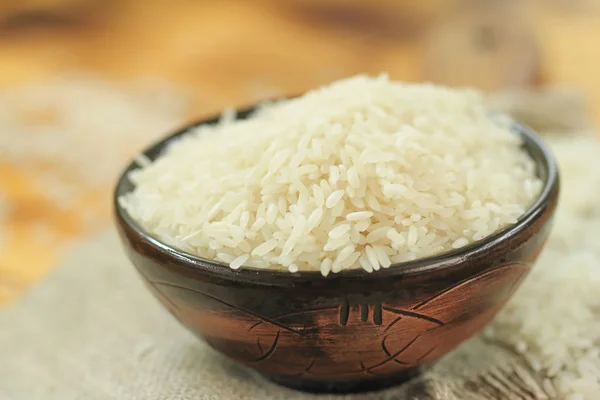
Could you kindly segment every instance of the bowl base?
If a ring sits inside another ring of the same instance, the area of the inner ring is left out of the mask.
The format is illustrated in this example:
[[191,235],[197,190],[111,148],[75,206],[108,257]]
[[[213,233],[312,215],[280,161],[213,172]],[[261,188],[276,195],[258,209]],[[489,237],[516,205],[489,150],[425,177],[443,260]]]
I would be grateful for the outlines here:
[[420,366],[402,371],[401,373],[376,377],[372,376],[367,379],[358,379],[334,381],[314,380],[302,378],[268,374],[266,373],[261,373],[266,379],[274,383],[292,389],[312,393],[335,393],[339,394],[348,393],[358,393],[382,390],[394,386],[402,384],[420,373],[421,369]]

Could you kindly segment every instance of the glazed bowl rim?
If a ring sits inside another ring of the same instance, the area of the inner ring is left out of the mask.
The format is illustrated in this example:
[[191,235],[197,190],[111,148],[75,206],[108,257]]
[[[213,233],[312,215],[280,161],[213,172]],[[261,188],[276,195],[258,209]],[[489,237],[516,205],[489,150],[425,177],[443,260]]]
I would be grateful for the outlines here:
[[[370,273],[361,268],[346,270],[336,273],[332,273],[325,277],[318,271],[300,271],[293,273],[286,270],[270,270],[251,267],[243,267],[235,271],[225,263],[200,257],[175,248],[153,237],[136,222],[119,203],[119,197],[129,192],[133,186],[128,178],[128,174],[139,167],[135,160],[131,160],[119,176],[113,194],[114,214],[117,222],[126,225],[133,234],[136,240],[144,243],[167,260],[192,271],[209,273],[236,280],[255,280],[258,276],[266,281],[273,279],[279,281],[316,280],[326,280],[350,278],[358,278],[366,280],[386,279],[395,276],[438,270],[457,265],[469,259],[480,257],[506,241],[519,236],[535,221],[543,215],[557,194],[559,185],[559,172],[554,156],[538,134],[531,129],[515,121],[512,129],[521,136],[527,151],[533,157],[537,168],[546,172],[541,193],[514,225],[504,228],[485,238],[458,249],[411,261],[393,264],[388,268]],[[153,161],[170,142],[194,130],[202,125],[218,123],[219,115],[198,120],[181,128],[146,147],[141,153]],[[257,104],[236,109],[238,117],[245,118],[257,109]],[[540,154],[536,158],[534,152]]]

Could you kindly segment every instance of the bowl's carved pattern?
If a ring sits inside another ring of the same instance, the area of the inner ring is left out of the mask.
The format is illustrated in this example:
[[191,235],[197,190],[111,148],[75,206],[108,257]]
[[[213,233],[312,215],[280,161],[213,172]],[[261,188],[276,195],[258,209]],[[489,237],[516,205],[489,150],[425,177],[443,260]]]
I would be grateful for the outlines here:
[[[119,179],[115,190],[114,205],[118,229],[126,252],[156,297],[184,325],[220,352],[251,367],[275,381],[291,387],[315,391],[359,391],[385,387],[397,383],[418,371],[417,367],[439,358],[484,327],[509,298],[537,257],[549,233],[559,191],[559,180],[554,160],[539,138],[529,130],[515,123],[514,129],[523,139],[525,148],[535,161],[540,177],[546,183],[540,197],[516,224],[473,245],[430,258],[412,261],[370,274],[363,271],[345,271],[326,279],[316,273],[289,273],[248,269],[232,270],[212,261],[197,258],[161,243],[143,230],[119,204],[119,197],[133,190],[135,185],[126,176],[138,167],[136,163],[130,164]],[[188,126],[147,149],[143,154],[153,160],[174,140],[199,125],[219,122],[217,117]],[[237,112],[244,119],[255,109],[251,107]]]
[[204,337],[209,344],[229,356],[265,372],[280,375],[335,379],[345,379],[360,375],[389,375],[414,367],[439,357],[482,328],[507,300],[530,267],[529,262],[512,263],[488,270],[431,295],[427,299],[416,304],[391,304],[380,298],[356,305],[350,298],[340,298],[338,304],[317,306],[277,315],[268,315],[262,310],[250,309],[241,304],[226,301],[204,292],[200,289],[146,278],[147,282],[160,300],[173,314],[193,331]]

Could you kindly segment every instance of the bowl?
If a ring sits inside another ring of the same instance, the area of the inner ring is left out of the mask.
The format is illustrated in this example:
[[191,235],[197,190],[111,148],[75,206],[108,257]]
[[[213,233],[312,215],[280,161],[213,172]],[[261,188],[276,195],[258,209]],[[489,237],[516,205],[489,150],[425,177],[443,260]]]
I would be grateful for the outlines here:
[[[134,189],[126,174],[137,168],[135,162],[128,166],[117,183],[114,201],[117,226],[127,255],[151,291],[176,319],[217,351],[282,385],[311,392],[356,392],[377,389],[400,383],[417,373],[424,366],[438,359],[481,330],[505,304],[534,264],[549,234],[559,191],[559,177],[554,159],[539,137],[527,128],[515,123],[513,131],[523,137],[525,148],[535,161],[543,186],[541,194],[515,225],[463,248],[435,256],[404,263],[371,273],[361,270],[348,270],[324,277],[318,272],[301,272],[273,271],[245,268],[233,270],[223,263],[200,258],[168,246],[149,235],[119,206],[118,197]],[[154,160],[170,141],[199,125],[217,122],[217,117],[187,127],[148,148],[143,154]],[[238,112],[239,118],[246,118],[253,108]]]

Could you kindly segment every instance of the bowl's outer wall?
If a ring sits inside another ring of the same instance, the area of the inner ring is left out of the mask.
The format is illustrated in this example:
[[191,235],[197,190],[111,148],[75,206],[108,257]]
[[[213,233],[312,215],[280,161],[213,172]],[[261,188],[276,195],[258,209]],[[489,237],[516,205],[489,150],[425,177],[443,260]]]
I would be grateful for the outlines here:
[[142,237],[117,213],[118,228],[128,255],[154,295],[180,322],[220,352],[264,373],[314,381],[375,380],[382,376],[395,374],[437,359],[483,328],[511,296],[535,261],[549,234],[551,217],[556,206],[558,187],[557,182],[548,201],[534,219],[517,235],[500,242],[490,250],[470,257],[458,258],[452,264],[436,269],[378,276],[376,272],[360,276],[289,280],[262,279],[259,271],[254,279],[235,279],[200,268],[193,268],[161,252]]

